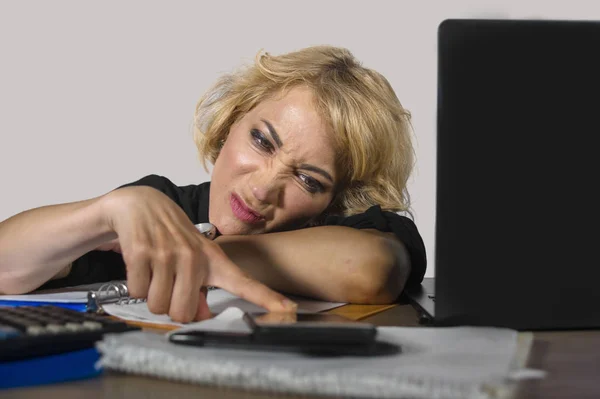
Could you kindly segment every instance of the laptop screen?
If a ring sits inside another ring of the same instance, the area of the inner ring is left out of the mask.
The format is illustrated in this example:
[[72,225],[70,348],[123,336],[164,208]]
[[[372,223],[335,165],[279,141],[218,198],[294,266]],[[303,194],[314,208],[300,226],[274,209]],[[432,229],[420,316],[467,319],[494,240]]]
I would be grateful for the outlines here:
[[527,328],[561,328],[600,325],[600,313],[582,304],[582,300],[600,303],[600,258],[598,253],[600,196],[597,188],[600,172],[600,148],[595,144],[600,133],[600,22],[582,21],[468,20],[447,20],[440,25],[438,35],[438,107],[436,249],[435,262],[436,284],[436,319],[447,324],[477,324]]

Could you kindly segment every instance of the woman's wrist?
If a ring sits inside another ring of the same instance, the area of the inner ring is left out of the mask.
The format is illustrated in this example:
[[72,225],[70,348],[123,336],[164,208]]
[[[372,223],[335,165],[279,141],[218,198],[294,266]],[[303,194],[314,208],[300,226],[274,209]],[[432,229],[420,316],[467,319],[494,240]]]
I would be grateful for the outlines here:
[[92,201],[84,211],[89,217],[88,222],[92,228],[91,230],[94,232],[93,237],[88,237],[94,241],[98,241],[100,244],[117,238],[117,234],[113,228],[110,216],[116,200],[111,197],[112,192],[92,200]]

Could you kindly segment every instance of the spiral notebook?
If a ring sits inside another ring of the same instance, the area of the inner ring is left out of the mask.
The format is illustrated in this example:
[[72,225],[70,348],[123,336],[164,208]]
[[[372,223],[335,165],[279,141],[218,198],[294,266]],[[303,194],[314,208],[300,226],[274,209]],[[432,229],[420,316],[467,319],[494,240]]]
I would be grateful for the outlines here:
[[[144,331],[107,335],[96,345],[102,355],[99,364],[106,369],[182,382],[280,395],[285,394],[364,398],[391,398],[486,399],[511,397],[513,384],[506,384],[508,378],[543,378],[543,371],[526,369],[525,366],[533,335],[502,328],[468,327],[437,328],[423,327],[378,327],[377,340],[401,346],[401,352],[382,356],[357,357],[353,356],[340,356],[326,357],[279,351],[254,351],[177,345],[170,342],[167,336]],[[186,326],[186,330],[246,332],[249,326],[243,321],[243,311],[230,307],[215,318]]]
[[[23,295],[0,295],[0,305],[16,306],[23,305],[37,306],[44,305],[54,305],[82,311],[95,312],[103,312],[127,321],[160,327],[178,327],[184,324],[173,322],[167,314],[158,315],[150,312],[145,299],[130,298],[126,281],[113,281],[107,283],[70,287],[58,290],[49,290]],[[206,299],[212,314],[218,314],[228,307],[236,307],[249,312],[264,311],[264,309],[222,289],[216,288],[210,288]],[[293,296],[288,296],[298,304],[298,313],[314,313],[332,309],[344,305],[345,303],[319,301]]]

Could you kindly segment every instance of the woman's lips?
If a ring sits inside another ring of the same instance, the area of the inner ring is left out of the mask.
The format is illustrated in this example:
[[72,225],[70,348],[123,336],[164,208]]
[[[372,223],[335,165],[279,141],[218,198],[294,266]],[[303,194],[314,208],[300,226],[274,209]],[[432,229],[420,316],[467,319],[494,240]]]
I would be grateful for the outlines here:
[[235,193],[230,196],[230,205],[233,213],[237,218],[245,223],[254,224],[262,222],[265,218],[261,215],[248,208],[244,203]]

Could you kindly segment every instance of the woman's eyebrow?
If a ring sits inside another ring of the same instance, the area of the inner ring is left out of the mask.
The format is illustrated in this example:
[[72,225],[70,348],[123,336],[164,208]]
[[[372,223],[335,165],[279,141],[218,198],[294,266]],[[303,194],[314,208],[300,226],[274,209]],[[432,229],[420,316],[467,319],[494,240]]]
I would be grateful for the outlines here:
[[282,148],[283,144],[281,140],[280,137],[270,122],[264,119],[260,119],[267,127],[269,132],[278,148]]
[[[334,182],[332,176],[326,171],[320,168],[313,165],[307,164],[302,164],[299,168],[305,170],[312,171],[321,175],[331,182],[333,184]],[[278,148],[282,148],[283,144],[278,134],[270,122],[264,119],[260,119],[266,125],[269,132]]]
[[308,164],[303,164],[298,168],[302,169],[312,171],[321,175],[331,182],[333,185],[333,179],[329,173],[322,169],[318,167]]

